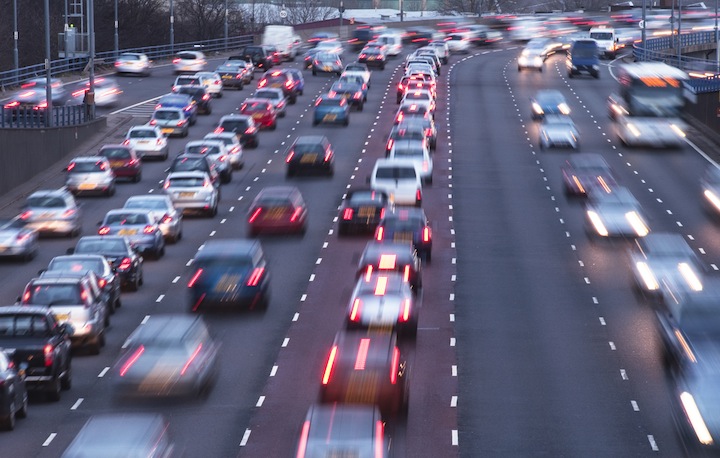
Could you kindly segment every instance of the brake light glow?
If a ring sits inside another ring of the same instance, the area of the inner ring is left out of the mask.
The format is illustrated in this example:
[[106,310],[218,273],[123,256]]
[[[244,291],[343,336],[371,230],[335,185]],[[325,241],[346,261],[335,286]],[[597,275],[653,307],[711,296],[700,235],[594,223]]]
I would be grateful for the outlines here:
[[359,319],[359,312],[361,304],[361,300],[358,298],[356,298],[353,303],[352,309],[351,310],[350,317],[349,317],[351,321],[358,321]]
[[118,267],[118,270],[121,271],[128,270],[131,266],[132,261],[129,257],[125,257],[121,262]]
[[187,361],[183,367],[181,371],[181,375],[185,375],[189,367],[192,363],[197,357],[201,350],[203,345],[200,343]]
[[427,226],[426,225],[423,229],[422,235],[422,239],[424,243],[430,242],[431,238],[431,231],[429,227]]
[[143,230],[143,233],[146,234],[153,234],[155,231],[155,227],[151,225],[146,225]]
[[296,208],[292,215],[290,219],[290,222],[296,222],[299,218],[302,212],[302,208],[301,207],[297,207],[299,208]]
[[19,215],[20,219],[25,220],[29,219],[32,214],[32,211],[28,210],[27,210],[23,212]]
[[334,364],[337,354],[338,347],[336,345],[332,347],[326,366],[323,376],[322,381],[322,385],[327,385],[331,376]]
[[382,276],[377,279],[376,289],[375,287],[374,295],[378,296],[382,296],[385,295],[386,289],[387,289],[388,277]]
[[375,239],[378,241],[382,241],[384,237],[384,227],[380,226],[379,226],[376,231],[376,234]]
[[391,151],[394,144],[394,140],[393,139],[389,139],[387,143],[386,149],[387,151]]
[[310,421],[305,421],[302,428],[300,439],[297,452],[296,458],[304,458],[307,446],[308,439],[310,426]]
[[173,220],[172,216],[168,215],[164,215],[161,221],[162,224],[167,224],[172,222]]
[[260,279],[261,279],[265,269],[262,267],[256,267],[258,268],[254,268],[252,272],[247,281],[247,286],[257,286],[259,283]]
[[265,87],[267,85],[267,81],[264,77],[263,80],[262,78],[258,84],[258,87]]
[[354,367],[354,370],[364,370],[366,366],[367,356],[369,348],[370,341],[369,337],[361,339],[358,347],[358,351]]
[[255,127],[249,127],[245,130],[245,134],[249,134],[247,135],[254,134],[256,132],[257,128]]
[[379,267],[380,270],[391,270],[395,269],[397,256],[395,255],[390,255],[384,254],[380,256]]
[[20,102],[16,101],[14,101],[5,105],[4,108],[9,109],[17,107],[20,105]]
[[404,282],[408,282],[409,281],[410,271],[410,265],[406,265],[404,269],[403,280]]
[[262,211],[262,207],[261,207],[257,209],[256,209],[250,217],[251,218],[247,221],[250,223],[254,223]]
[[154,119],[152,119],[149,121],[149,125],[156,125],[157,123],[158,122]]
[[392,362],[391,367],[390,378],[391,384],[396,384],[398,375],[400,358],[400,354],[399,350],[396,346],[393,351]]
[[173,64],[178,64],[180,63],[180,59],[176,57],[177,58],[173,59]]
[[418,201],[418,202],[422,200],[422,192],[419,188],[416,192],[416,201]]
[[98,284],[100,288],[104,288],[107,284],[107,280],[103,278],[99,278],[101,279],[98,279]]
[[121,368],[120,372],[120,376],[124,376],[128,372],[131,367],[140,357],[144,352],[144,346],[141,345],[131,356],[125,363]]
[[343,220],[351,220],[353,216],[353,209],[351,208],[345,208],[343,212]]
[[384,446],[384,424],[381,420],[376,421],[375,431],[374,454],[374,458],[381,458],[385,455],[383,454]]
[[28,288],[28,290],[26,290],[23,296],[22,302],[25,303],[26,303],[30,300],[31,296],[31,292]]
[[333,153],[331,149],[327,149],[324,156],[324,162],[326,162],[330,161],[331,158]]
[[48,344],[43,347],[44,361],[44,366],[47,367],[51,367],[53,363],[53,346],[49,344]]
[[98,229],[98,234],[101,235],[106,235],[110,233],[110,228],[107,226],[103,226]]
[[411,303],[410,299],[405,299],[399,318],[401,322],[407,322],[409,319],[410,311],[411,307]]

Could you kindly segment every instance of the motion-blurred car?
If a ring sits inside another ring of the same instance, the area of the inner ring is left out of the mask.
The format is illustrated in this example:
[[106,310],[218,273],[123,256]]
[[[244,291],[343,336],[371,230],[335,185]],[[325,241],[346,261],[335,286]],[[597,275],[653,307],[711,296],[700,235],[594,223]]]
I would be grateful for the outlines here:
[[332,456],[339,450],[354,457],[388,458],[390,450],[390,442],[385,432],[385,423],[377,407],[360,405],[349,405],[338,403],[325,405],[316,404],[310,407],[301,429],[295,456],[299,458],[310,458]]
[[381,271],[379,272],[369,272],[358,278],[347,308],[345,324],[347,329],[367,329],[371,332],[392,330],[396,332],[402,337],[414,338],[417,334],[418,308],[413,292],[408,281],[404,279],[403,274],[392,271]]
[[159,227],[159,221],[154,217],[152,212],[144,209],[130,209],[123,208],[108,211],[102,221],[99,225],[98,234],[102,236],[111,235],[126,236],[136,249],[144,255],[150,255],[158,259],[164,255],[165,251],[165,243],[162,232]]
[[270,70],[266,72],[258,83],[258,90],[273,88],[281,90],[287,99],[289,104],[295,104],[299,93],[299,80],[296,80],[292,73],[284,69],[279,70]]
[[227,161],[229,162],[233,169],[241,169],[244,165],[243,150],[239,136],[232,132],[224,132],[216,133],[212,132],[207,134],[203,138],[203,140],[216,141],[222,142],[225,146],[227,157]]
[[256,99],[265,99],[271,102],[276,112],[278,117],[282,118],[286,116],[286,109],[288,100],[281,89],[277,88],[267,88],[263,89],[257,89],[251,98]]
[[532,112],[532,120],[541,120],[545,115],[552,114],[570,115],[570,108],[561,92],[557,90],[544,90],[539,91],[530,99]]
[[374,272],[395,272],[402,275],[404,281],[409,283],[416,294],[422,286],[422,265],[419,257],[417,251],[414,246],[405,242],[382,242],[372,241],[367,243],[358,263],[357,276],[358,277],[370,274]]
[[614,187],[610,193],[596,189],[590,193],[588,202],[586,204],[586,230],[591,239],[599,238],[603,239],[621,237],[635,238],[647,236],[650,230],[642,211],[639,203],[626,187]]
[[471,38],[467,34],[463,33],[452,33],[447,36],[446,40],[449,50],[451,54],[464,53],[466,54],[470,52]]
[[238,90],[242,90],[245,84],[249,84],[251,80],[248,70],[244,65],[235,63],[224,63],[217,67],[216,72],[220,75],[222,84],[224,88],[234,88]]
[[409,118],[431,118],[433,117],[430,106],[424,103],[405,102],[400,105],[397,111],[396,115],[394,119],[394,124],[399,124]]
[[334,163],[335,157],[333,148],[326,136],[318,135],[299,136],[291,145],[288,149],[285,160],[287,165],[286,172],[287,177],[295,176],[299,172],[318,172],[332,177],[334,170]]
[[319,73],[334,73],[340,76],[343,70],[343,64],[339,55],[325,52],[318,52],[315,56],[312,62],[312,73],[315,77]]
[[310,69],[313,67],[313,63],[316,55],[320,53],[322,51],[314,48],[311,48],[304,53],[302,57],[303,61],[303,69]]
[[260,128],[267,128],[270,130],[275,130],[277,126],[277,119],[278,115],[274,107],[274,104],[266,99],[247,98],[242,104],[239,110],[241,114],[251,116]]
[[209,330],[201,317],[177,314],[167,315],[157,315],[153,314],[133,331],[123,345],[123,352],[114,366],[114,384],[118,394],[122,396],[141,396],[158,397],[181,396],[199,396],[209,392],[215,381],[219,368],[218,354],[219,344],[210,335]]
[[380,70],[384,70],[387,60],[387,55],[382,49],[378,48],[364,48],[358,56],[357,61],[360,63],[366,64],[368,66],[376,66],[380,68]]
[[190,95],[178,92],[174,92],[163,96],[158,100],[154,110],[165,108],[178,108],[183,110],[189,120],[189,125],[193,125],[197,122],[198,106]]
[[79,239],[75,247],[67,250],[67,254],[98,254],[104,256],[111,264],[114,270],[118,273],[122,287],[129,289],[131,291],[137,291],[144,281],[143,274],[143,259],[138,252],[131,244],[128,238],[123,236],[85,236]]
[[545,115],[539,128],[539,149],[558,148],[571,148],[575,150],[579,150],[579,133],[573,121],[569,116],[561,115]]
[[360,76],[368,87],[369,89],[371,82],[371,78],[372,72],[368,68],[367,64],[358,62],[353,62],[346,65],[341,76]]
[[406,138],[400,138],[395,140],[388,155],[388,159],[413,160],[420,175],[424,183],[431,185],[433,182],[433,160],[426,140],[418,140]]
[[389,156],[392,149],[396,141],[403,140],[408,140],[423,141],[430,145],[431,145],[430,138],[427,133],[427,129],[419,123],[410,123],[405,122],[393,126],[386,142],[385,153],[385,157]]
[[25,222],[19,216],[10,219],[0,218],[0,259],[15,258],[19,258],[28,261],[32,260],[38,252],[39,248],[39,234],[37,230],[31,227],[26,226]]
[[41,236],[58,234],[73,237],[81,233],[82,227],[82,212],[74,197],[67,189],[62,188],[55,190],[38,190],[28,196],[19,217],[29,228],[37,230]]
[[363,89],[362,85],[356,82],[338,81],[332,85],[328,94],[329,97],[334,97],[339,96],[345,98],[350,106],[357,108],[357,111],[362,111],[364,106],[365,98],[365,92]]
[[438,56],[443,64],[447,64],[449,60],[450,50],[445,40],[433,40],[428,43],[428,45],[434,48],[440,52],[436,52]]
[[174,456],[174,446],[169,436],[169,427],[162,415],[149,413],[108,413],[94,415],[90,417],[61,456],[61,458],[79,458],[107,456],[131,458],[135,456],[165,458]]
[[403,121],[393,127],[400,129],[405,127],[409,130],[413,129],[422,128],[425,130],[425,134],[428,141],[428,145],[431,150],[435,150],[437,143],[437,130],[436,125],[432,117],[406,117]]
[[[120,96],[123,92],[115,80],[111,78],[101,77],[94,79],[94,104],[100,107],[108,107],[115,106],[120,99]],[[90,89],[90,83],[88,81],[78,89],[72,92],[73,102],[78,104],[83,103],[86,94]]]
[[393,208],[387,193],[370,189],[359,189],[347,192],[339,210],[338,227],[338,235],[343,236],[352,233],[373,233],[388,208]]
[[216,140],[207,140],[203,139],[188,142],[185,147],[183,154],[197,154],[206,156],[212,161],[213,167],[217,172],[222,183],[229,183],[232,178],[232,167],[228,159],[228,154],[224,142]]
[[7,431],[14,430],[16,423],[16,418],[26,418],[28,409],[28,395],[25,380],[24,369],[17,368],[7,353],[14,353],[15,349],[3,351],[0,347],[0,426]]
[[313,122],[313,126],[323,123],[334,123],[341,124],[345,126],[349,125],[350,111],[350,106],[345,98],[337,95],[333,97],[328,93],[317,98],[314,105]]
[[383,159],[376,160],[373,170],[368,180],[370,186],[373,190],[385,192],[390,198],[391,202],[397,205],[409,205],[420,207],[422,203],[422,180],[415,161],[406,159]]
[[605,192],[611,192],[617,185],[613,171],[609,165],[600,154],[592,153],[582,153],[571,157],[567,160],[561,170],[563,177],[565,195],[586,197],[591,192],[596,189],[601,189]]
[[190,308],[193,313],[199,311],[200,307],[213,306],[245,307],[263,310],[269,306],[269,275],[268,266],[260,242],[246,239],[215,239],[206,241],[193,259],[193,272],[188,283]]
[[663,119],[665,118],[642,117],[617,116],[614,125],[616,135],[623,145],[630,147],[635,147],[642,146],[650,148],[681,148],[685,143],[687,126],[679,119],[675,118]]
[[104,256],[97,254],[74,254],[70,255],[55,256],[48,265],[46,271],[51,272],[71,272],[80,273],[88,271],[94,272],[98,280],[98,285],[106,296],[106,300],[111,314],[115,312],[117,308],[121,307],[121,282],[118,274],[114,269],[111,263]]
[[227,132],[235,133],[238,136],[243,147],[256,148],[259,146],[259,139],[258,132],[259,128],[256,124],[251,116],[232,114],[221,117],[216,127],[213,132],[217,134]]
[[336,403],[377,405],[385,416],[403,416],[407,414],[409,392],[408,387],[408,370],[407,363],[399,349],[396,333],[369,333],[365,331],[344,331],[337,334],[328,356],[321,380],[320,400],[324,403]]
[[707,168],[700,182],[703,196],[702,201],[703,208],[712,216],[716,218],[720,216],[720,168],[712,164],[707,167]]
[[414,89],[412,90],[407,90],[404,95],[401,104],[410,103],[424,103],[428,105],[433,117],[435,115],[436,105],[435,100],[436,94],[428,89]]
[[103,194],[108,197],[115,194],[115,175],[107,158],[103,156],[80,156],[72,159],[68,165],[62,170],[66,172],[65,183],[65,187],[75,195],[86,194]]
[[178,53],[172,61],[173,67],[176,74],[187,72],[197,73],[203,71],[207,63],[205,56],[202,52],[196,51],[183,51]]
[[297,95],[302,96],[304,92],[304,86],[305,82],[302,70],[293,67],[283,69],[283,71],[287,72],[292,76],[294,80],[294,84],[296,88]]
[[118,75],[125,74],[138,74],[142,76],[150,76],[152,69],[152,62],[147,55],[140,53],[131,53],[121,53],[116,60],[114,64],[115,70]]
[[107,158],[110,164],[111,169],[116,178],[128,178],[135,182],[139,182],[142,177],[142,162],[139,156],[131,146],[122,144],[108,144],[101,147],[97,155]]
[[167,136],[174,136],[185,137],[189,134],[190,118],[182,108],[161,108],[154,111],[148,124],[151,126],[155,126],[159,127],[162,133]]
[[544,63],[547,56],[542,49],[526,47],[522,50],[520,55],[518,58],[518,62],[517,67],[519,73],[524,69],[534,69],[542,72],[544,67]]
[[308,212],[306,204],[300,192],[296,187],[286,186],[270,186],[262,189],[254,199],[248,211],[248,233],[252,238],[260,233],[278,233],[282,234],[297,233],[304,235],[307,228],[307,220]]
[[153,157],[162,160],[167,159],[169,147],[167,139],[163,134],[159,127],[148,125],[141,125],[139,126],[133,126],[129,129],[123,144],[131,147],[140,155],[142,159]]
[[143,210],[149,212],[156,220],[165,240],[172,243],[176,243],[182,238],[183,218],[182,212],[175,208],[170,198],[165,195],[159,195],[146,194],[128,197],[123,207],[124,209],[139,210]]
[[210,157],[202,154],[181,153],[173,159],[171,166],[164,171],[168,173],[197,171],[208,175],[213,186],[219,189],[221,180],[214,162]]
[[382,242],[406,243],[412,245],[426,263],[430,263],[432,258],[432,231],[428,220],[424,210],[420,208],[402,207],[398,207],[386,212],[376,229],[375,236],[375,241]]
[[[15,122],[44,125],[47,108],[47,78],[34,78],[22,84],[19,91],[3,105],[3,116],[6,122]],[[64,87],[62,81],[59,79],[52,78],[50,83],[52,87],[52,102],[53,106],[61,106],[66,104],[70,96]]]
[[223,94],[223,84],[222,79],[219,73],[215,72],[197,72],[194,76],[198,79],[201,85],[206,88],[207,93],[211,95],[212,97],[221,98]]
[[173,92],[179,94],[185,94],[191,97],[197,107],[197,114],[210,115],[212,111],[211,101],[212,97],[207,92],[206,87],[197,85],[199,86],[180,86],[173,89]]
[[186,74],[183,74],[176,76],[175,80],[171,87],[172,88],[172,92],[176,92],[180,87],[189,86],[201,86],[200,81],[194,74],[190,75]]
[[406,92],[410,90],[424,89],[429,90],[434,97],[436,97],[436,82],[430,77],[425,75],[416,74],[412,75],[404,75],[398,84],[396,92],[396,101],[399,105],[403,99]]
[[175,208],[184,211],[191,211],[200,212],[211,218],[215,216],[218,210],[219,194],[218,188],[213,184],[210,177],[207,173],[198,171],[189,171],[187,172],[173,172],[169,173],[163,184],[164,191],[171,199]]
[[322,40],[315,45],[315,49],[319,50],[321,52],[325,53],[338,55],[342,55],[344,51],[344,48],[340,40]]

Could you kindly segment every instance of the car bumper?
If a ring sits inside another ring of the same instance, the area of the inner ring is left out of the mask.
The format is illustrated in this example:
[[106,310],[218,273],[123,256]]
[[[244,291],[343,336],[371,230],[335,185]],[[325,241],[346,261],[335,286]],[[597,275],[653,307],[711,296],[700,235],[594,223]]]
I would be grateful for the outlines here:
[[27,226],[35,229],[42,234],[58,234],[60,233],[64,234],[69,233],[79,227],[79,223],[74,220],[59,220],[50,220],[34,221],[27,223]]
[[114,185],[114,181],[106,181],[108,182],[94,183],[66,183],[66,188],[70,191],[75,194],[86,193],[90,194],[93,193],[105,193]]
[[116,177],[124,178],[131,177],[135,177],[141,173],[141,167],[118,167],[112,169]]

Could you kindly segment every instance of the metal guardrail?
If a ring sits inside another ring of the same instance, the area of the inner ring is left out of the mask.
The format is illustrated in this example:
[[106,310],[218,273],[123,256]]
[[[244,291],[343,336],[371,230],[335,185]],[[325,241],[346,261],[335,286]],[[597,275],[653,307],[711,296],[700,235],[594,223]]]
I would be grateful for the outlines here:
[[[46,116],[48,113],[44,110],[39,110],[32,107],[24,107],[8,109],[4,107],[0,107],[0,128],[46,128],[47,124]],[[88,109],[88,105],[81,105],[53,106],[50,114],[52,127],[64,127],[83,124],[94,119],[93,113]]]
[[[113,51],[96,53],[95,60],[95,66],[110,65],[114,62],[118,54],[126,52],[144,53],[152,60],[157,60],[167,58],[182,50],[200,50],[206,53],[227,51],[252,44],[254,39],[253,35],[244,35],[242,36],[228,37],[227,42],[224,38],[191,42],[177,43],[173,45],[164,45],[125,49],[119,50],[117,54]],[[45,64],[37,64],[13,70],[0,72],[0,89],[4,90],[18,85],[22,82],[32,78],[45,76]],[[50,64],[52,77],[72,72],[84,71],[88,65],[89,59],[85,56],[53,60]]]

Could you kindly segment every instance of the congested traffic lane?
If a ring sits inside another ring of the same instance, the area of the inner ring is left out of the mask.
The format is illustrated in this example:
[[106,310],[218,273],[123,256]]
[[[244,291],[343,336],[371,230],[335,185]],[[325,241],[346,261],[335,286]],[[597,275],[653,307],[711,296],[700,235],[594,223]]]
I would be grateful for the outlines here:
[[[367,137],[369,123],[381,100],[372,88],[365,112],[352,114],[350,127],[311,127],[311,105],[315,95],[328,88],[332,78],[308,77],[305,93],[296,106],[289,106],[287,117],[279,121],[278,131],[261,133],[260,149],[245,151],[246,165],[223,190],[219,216],[212,220],[189,218],[185,221],[185,236],[179,244],[168,247],[167,255],[159,261],[146,261],[146,284],[139,292],[123,296],[123,308],[115,315],[108,336],[108,344],[99,357],[78,357],[74,362],[74,388],[63,396],[60,404],[32,403],[30,417],[42,420],[25,422],[10,438],[8,446],[13,450],[31,450],[41,456],[56,456],[69,442],[88,416],[96,412],[146,409],[165,413],[172,418],[171,427],[179,447],[189,456],[227,456],[236,452],[251,408],[255,403],[292,316],[290,311],[297,303],[302,284],[310,275],[323,236],[335,212],[360,148]],[[270,309],[263,317],[250,314],[206,315],[213,333],[223,341],[221,360],[231,362],[223,365],[217,385],[205,402],[157,403],[146,405],[135,403],[118,403],[111,397],[110,374],[103,369],[112,366],[122,342],[147,314],[171,312],[185,313],[187,309],[185,290],[189,269],[186,265],[200,245],[209,237],[245,237],[245,207],[261,186],[284,183],[284,148],[294,135],[320,132],[327,134],[337,151],[335,179],[297,179],[297,183],[310,206],[310,227],[304,239],[263,238],[272,273]],[[117,195],[112,199],[94,198],[82,199],[85,205],[85,233],[90,233],[107,210],[121,205],[129,195],[157,191],[157,184],[163,177],[166,163],[146,163],[141,184],[119,186]],[[8,274],[3,279],[4,301],[10,302],[29,279],[53,256],[64,253],[75,241],[43,240],[41,257],[22,267],[3,265]],[[187,140],[198,138],[210,131],[219,116],[233,111],[250,91],[246,89],[214,101],[214,111],[211,117],[200,117]],[[172,81],[154,77],[147,81],[155,84],[159,96]],[[390,72],[373,75],[378,88],[385,85]],[[171,154],[180,150],[185,141],[172,139]],[[59,175],[44,186],[60,186],[62,181]]]

